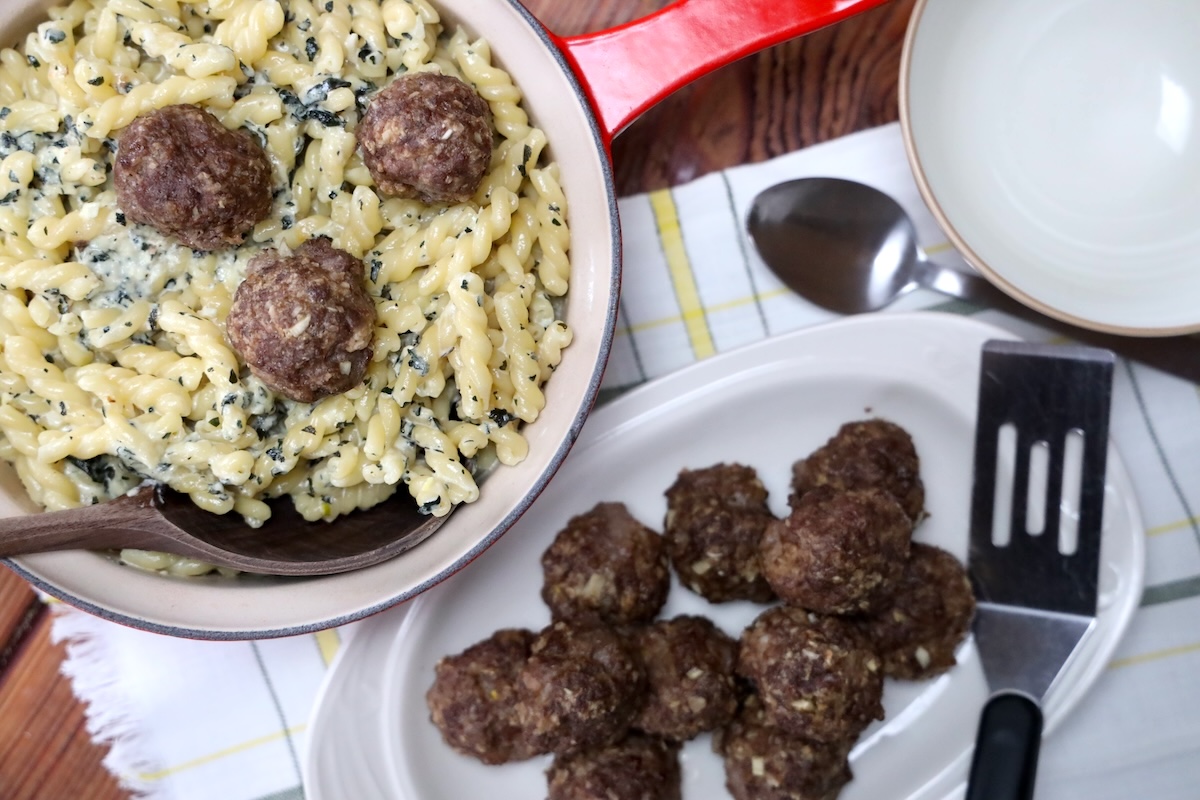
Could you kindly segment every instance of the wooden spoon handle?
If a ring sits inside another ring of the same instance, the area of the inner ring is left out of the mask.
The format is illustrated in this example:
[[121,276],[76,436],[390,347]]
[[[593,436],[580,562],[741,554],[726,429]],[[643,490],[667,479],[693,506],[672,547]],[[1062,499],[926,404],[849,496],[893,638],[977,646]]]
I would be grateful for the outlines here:
[[159,531],[165,521],[153,503],[154,487],[147,486],[103,504],[38,514],[22,515],[0,519],[0,557],[69,549],[145,548],[160,544],[163,540]]

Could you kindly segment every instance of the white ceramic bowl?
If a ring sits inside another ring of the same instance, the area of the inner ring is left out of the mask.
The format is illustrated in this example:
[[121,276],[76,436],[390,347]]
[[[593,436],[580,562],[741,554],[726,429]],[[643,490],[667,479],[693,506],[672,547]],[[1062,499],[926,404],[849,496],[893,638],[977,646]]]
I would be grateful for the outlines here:
[[1166,335],[1200,330],[1200,53],[1200,3],[1187,0],[917,0],[905,44],[900,87],[901,118],[909,157],[923,195],[953,243],[977,269],[1008,293],[1043,312],[1081,326],[1131,335]]

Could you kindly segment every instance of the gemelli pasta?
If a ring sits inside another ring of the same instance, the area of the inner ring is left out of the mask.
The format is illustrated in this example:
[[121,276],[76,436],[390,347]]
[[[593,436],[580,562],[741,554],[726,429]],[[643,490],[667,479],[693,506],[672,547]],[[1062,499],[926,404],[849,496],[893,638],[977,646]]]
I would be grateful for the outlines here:
[[[0,456],[13,465],[33,500],[51,510],[102,502],[149,479],[166,484],[213,513],[235,513],[256,527],[270,516],[269,499],[287,497],[307,520],[325,520],[381,502],[403,485],[424,512],[440,515],[479,496],[475,476],[493,463],[516,464],[528,451],[519,426],[536,420],[545,403],[542,389],[572,337],[559,309],[569,284],[567,207],[543,132],[530,124],[510,77],[491,62],[488,43],[444,28],[434,7],[422,0],[207,0],[78,0],[55,8],[19,48],[0,51]],[[277,394],[251,373],[228,342],[224,323],[250,260],[267,247],[289,252],[318,236],[364,263],[364,281],[376,311],[372,358],[361,382],[345,392],[304,404]],[[141,115],[176,104],[194,104],[213,114],[227,129],[245,129],[263,146],[273,168],[272,207],[241,246],[201,252],[126,218],[116,200],[112,170],[122,131]],[[373,94],[398,75],[420,70],[460,77],[487,102],[496,132],[490,167],[471,201],[445,206],[377,193],[357,146],[355,128]],[[159,557],[140,557],[148,566],[168,568]]]

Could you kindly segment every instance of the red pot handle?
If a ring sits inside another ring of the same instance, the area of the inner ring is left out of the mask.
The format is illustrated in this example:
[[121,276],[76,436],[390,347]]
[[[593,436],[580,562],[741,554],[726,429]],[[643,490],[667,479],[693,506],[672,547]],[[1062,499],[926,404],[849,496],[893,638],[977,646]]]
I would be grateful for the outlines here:
[[654,14],[613,29],[566,38],[550,34],[565,55],[588,94],[597,113],[606,147],[610,145],[612,138],[647,109],[672,92],[699,77],[746,55],[810,32],[881,4],[884,0],[679,0]]

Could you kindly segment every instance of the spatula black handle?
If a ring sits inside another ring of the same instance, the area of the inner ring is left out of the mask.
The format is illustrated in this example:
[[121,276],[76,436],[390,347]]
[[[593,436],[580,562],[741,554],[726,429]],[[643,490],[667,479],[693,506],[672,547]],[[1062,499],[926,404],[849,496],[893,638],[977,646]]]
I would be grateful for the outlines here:
[[1039,705],[1027,695],[1016,692],[1000,692],[993,695],[986,704],[981,716],[971,768],[966,800],[1030,800],[1033,796],[1043,721]]

